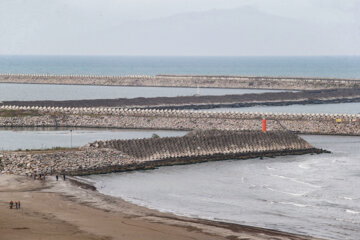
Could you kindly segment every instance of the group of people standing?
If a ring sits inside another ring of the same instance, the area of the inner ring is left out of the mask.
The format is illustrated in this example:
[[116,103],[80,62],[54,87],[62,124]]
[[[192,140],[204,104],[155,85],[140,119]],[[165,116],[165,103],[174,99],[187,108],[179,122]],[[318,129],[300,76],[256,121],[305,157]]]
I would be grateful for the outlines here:
[[[62,175],[64,182],[66,179],[66,178],[65,174]],[[59,177],[59,175],[56,175],[56,181],[58,181]]]
[[[35,180],[45,180],[46,174],[38,174],[34,173],[29,175],[27,174],[25,175],[29,176]],[[66,178],[65,174],[62,174],[62,177],[65,182]],[[58,181],[59,177],[58,173],[56,176],[56,181]]]
[[28,176],[29,176],[35,180],[45,180],[46,175],[44,174],[31,173],[30,175],[26,174]]
[[[15,201],[15,203],[12,199],[9,203],[9,208],[12,209],[15,207],[15,209],[20,209],[21,205],[20,201]],[[33,177],[34,180],[45,180],[45,176],[47,175],[43,174],[39,174],[33,173],[35,174],[30,174],[30,177]],[[62,177],[65,182],[66,178],[65,174],[62,174]],[[59,175],[56,175],[56,181],[58,181],[59,177]],[[27,175],[29,176],[28,173]]]
[[11,200],[9,203],[9,208],[12,209],[14,208],[14,204],[15,206],[16,209],[20,209],[21,205],[20,201],[16,201],[15,203]]

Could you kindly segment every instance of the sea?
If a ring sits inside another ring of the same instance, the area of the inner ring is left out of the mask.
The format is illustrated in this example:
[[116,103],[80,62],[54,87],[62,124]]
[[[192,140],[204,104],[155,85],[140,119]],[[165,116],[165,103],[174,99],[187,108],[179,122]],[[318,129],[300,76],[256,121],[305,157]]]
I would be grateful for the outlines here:
[[330,150],[331,154],[293,156],[287,156],[272,158],[212,162],[189,165],[165,167],[149,171],[141,171],[91,176],[84,179],[94,184],[101,193],[121,198],[135,204],[162,211],[187,216],[261,227],[327,239],[346,240],[356,240],[360,239],[360,137],[322,136],[301,136],[316,147]]
[[347,78],[353,78],[360,79],[360,56],[306,57],[146,57],[136,56],[132,57],[128,56],[0,56],[0,73],[47,74],[79,74],[102,75],[145,75],[168,74],[200,74],[223,75],[273,76],[297,76]]
[[[315,146],[329,150],[331,154],[292,156],[259,159],[222,161],[180,166],[164,167],[154,170],[89,176],[84,179],[94,184],[101,193],[122,198],[133,203],[166,212],[170,212],[181,215],[256,226],[336,240],[360,240],[360,191],[358,186],[360,181],[360,137],[334,136],[301,136]],[[269,76],[306,76],[360,79],[360,56],[316,57],[130,57],[72,56],[0,56],[0,73],[45,74],[125,75],[190,74]],[[0,101],[15,100],[68,100],[98,98],[145,97],[203,95],[215,95],[265,92],[269,90],[239,89],[206,89],[182,88],[81,86],[34,84],[0,84]],[[187,132],[163,131],[96,129],[11,129],[1,128],[0,133],[0,149],[4,150],[80,146],[92,141],[101,139],[106,140],[114,138],[124,139],[149,137],[155,134],[162,136],[181,136]],[[342,103],[336,104],[273,106],[258,106],[246,108],[214,109],[210,111],[322,113],[345,113],[356,114],[360,113],[360,103]]]

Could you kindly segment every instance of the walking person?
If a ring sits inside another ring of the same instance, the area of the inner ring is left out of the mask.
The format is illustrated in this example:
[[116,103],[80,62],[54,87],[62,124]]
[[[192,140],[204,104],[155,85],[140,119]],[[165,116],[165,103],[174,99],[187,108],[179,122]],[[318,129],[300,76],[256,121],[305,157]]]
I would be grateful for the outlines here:
[[20,209],[20,201],[18,201],[18,209]]
[[59,176],[57,174],[56,177],[56,181],[58,181]]
[[18,202],[16,200],[15,204],[15,208],[18,209]]
[[9,204],[9,208],[12,209],[13,208],[13,204],[14,204],[12,200],[11,200]]
[[65,174],[63,174],[63,175],[63,179],[65,182],[66,178]]

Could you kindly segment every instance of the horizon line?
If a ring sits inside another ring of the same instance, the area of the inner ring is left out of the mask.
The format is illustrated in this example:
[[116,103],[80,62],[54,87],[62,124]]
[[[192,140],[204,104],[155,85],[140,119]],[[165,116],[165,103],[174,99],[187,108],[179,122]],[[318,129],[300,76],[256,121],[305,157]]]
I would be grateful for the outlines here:
[[208,58],[217,57],[229,58],[236,57],[265,57],[263,58],[270,57],[360,57],[360,54],[346,55],[347,54],[341,55],[99,55],[93,54],[95,55],[88,54],[90,55],[71,54],[67,55],[63,54],[0,54],[0,57],[193,57],[197,58],[204,57],[210,57]]

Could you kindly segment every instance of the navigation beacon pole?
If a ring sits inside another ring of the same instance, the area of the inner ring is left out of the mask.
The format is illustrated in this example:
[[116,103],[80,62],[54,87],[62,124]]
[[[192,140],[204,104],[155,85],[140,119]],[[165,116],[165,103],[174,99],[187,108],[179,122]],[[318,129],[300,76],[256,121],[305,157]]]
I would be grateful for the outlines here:
[[70,148],[72,148],[72,130],[70,130],[70,136],[71,134],[70,141]]

